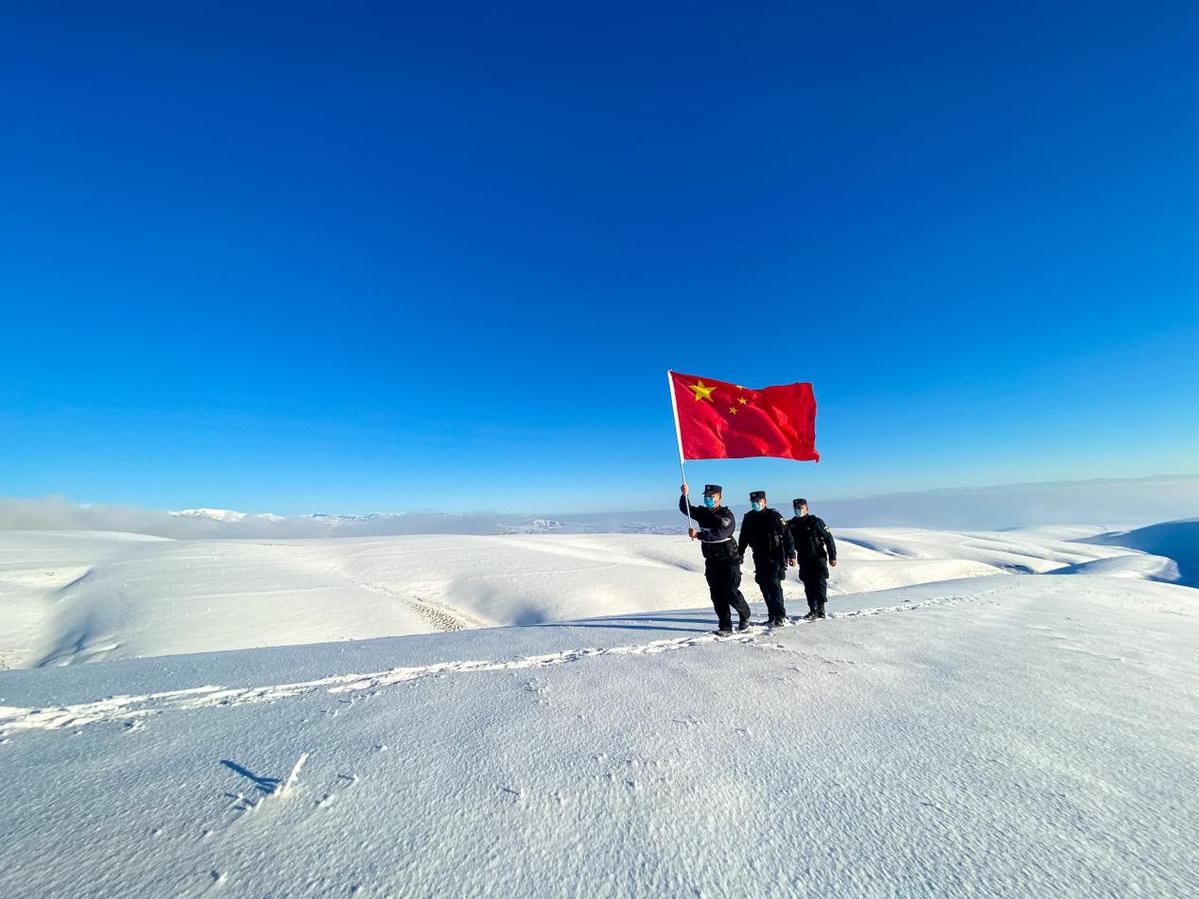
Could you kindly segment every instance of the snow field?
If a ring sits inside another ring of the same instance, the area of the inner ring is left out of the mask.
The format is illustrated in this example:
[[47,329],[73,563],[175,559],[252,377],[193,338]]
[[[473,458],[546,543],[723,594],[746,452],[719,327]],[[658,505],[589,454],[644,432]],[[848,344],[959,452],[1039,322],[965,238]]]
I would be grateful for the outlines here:
[[[1160,582],[1180,576],[1175,560],[1093,540],[1100,529],[1075,528],[961,534],[890,528],[837,531],[842,563],[833,573],[832,619],[716,638],[697,546],[682,538],[635,535],[374,538],[330,541],[162,541],[107,534],[0,534],[0,594],[4,664],[37,669],[0,671],[0,763],[5,773],[5,815],[0,817],[0,895],[77,896],[743,896],[1190,896],[1199,877],[1199,660],[1195,589]],[[792,615],[804,610],[797,583],[786,583]],[[1160,530],[1133,534],[1145,550]],[[748,564],[742,589],[758,599]]]
[[[711,636],[709,610],[614,616],[562,624],[111,663],[3,674],[3,758],[12,812],[0,827],[0,895],[258,895],[317,896],[803,895],[1188,895],[1196,874],[1199,682],[1193,590],[1163,584],[1079,575],[1057,578],[995,576],[833,599],[834,619],[726,639]],[[106,700],[122,685],[157,682],[172,689]],[[51,696],[82,700],[54,721]],[[324,674],[306,681],[276,676],[301,670]]]
[[[10,668],[66,665],[105,659],[168,655],[527,624],[581,617],[686,608],[706,600],[698,547],[682,536],[606,535],[433,536],[284,541],[166,540],[107,534],[0,532],[0,665]],[[843,564],[831,572],[830,592],[842,594],[993,574],[1085,571],[1125,577],[1171,580],[1178,568],[1168,559],[1116,546],[1071,542],[1034,533],[983,532],[970,534],[902,529],[852,529],[837,532]],[[791,607],[803,609],[802,589],[793,572],[784,590]],[[747,561],[742,591],[753,600],[752,562]]]

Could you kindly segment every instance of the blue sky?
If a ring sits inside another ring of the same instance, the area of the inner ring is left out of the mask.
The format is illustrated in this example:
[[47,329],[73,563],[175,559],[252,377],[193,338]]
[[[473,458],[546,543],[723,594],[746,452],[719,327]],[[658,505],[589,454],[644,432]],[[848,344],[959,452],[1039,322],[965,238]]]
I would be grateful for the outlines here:
[[280,512],[432,509],[558,511],[646,508],[673,501],[679,474],[664,372],[669,368],[757,386],[810,379],[818,396],[820,465],[768,460],[692,463],[691,479],[824,498],[959,485],[1195,472],[1199,441],[1199,13],[1194,5],[1007,5],[995,10],[791,4],[583,5],[212,4],[51,4],[8,12],[0,43],[0,310],[0,496],[63,493],[77,500],[173,508],[202,505]]

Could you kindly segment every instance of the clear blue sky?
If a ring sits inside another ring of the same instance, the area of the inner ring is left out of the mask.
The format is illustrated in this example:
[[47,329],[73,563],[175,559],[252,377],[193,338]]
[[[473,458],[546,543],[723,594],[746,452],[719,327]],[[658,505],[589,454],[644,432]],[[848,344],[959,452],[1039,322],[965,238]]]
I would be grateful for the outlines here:
[[691,479],[823,498],[951,485],[1194,472],[1199,455],[1199,8],[1194,4],[883,5],[805,4],[193,4],[10,4],[0,40],[0,496],[63,493],[77,500],[174,508],[201,505],[281,512],[440,509],[578,510],[652,507],[673,501],[679,474],[664,372],[669,368],[756,386],[810,379],[819,400],[820,465],[775,461],[694,463]]

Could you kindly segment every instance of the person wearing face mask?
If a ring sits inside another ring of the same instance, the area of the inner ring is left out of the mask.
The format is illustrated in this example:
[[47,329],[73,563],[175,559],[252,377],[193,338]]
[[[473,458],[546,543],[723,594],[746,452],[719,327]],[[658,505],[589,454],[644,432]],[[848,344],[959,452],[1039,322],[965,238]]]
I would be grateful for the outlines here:
[[800,579],[804,585],[809,611],[804,620],[822,619],[826,617],[825,609],[829,568],[837,566],[837,556],[835,542],[823,519],[809,514],[806,498],[793,499],[794,517],[787,522],[798,557]]
[[750,610],[740,589],[741,562],[734,536],[736,522],[734,514],[721,504],[722,488],[718,485],[706,485],[704,491],[704,506],[692,506],[687,499],[688,485],[682,484],[679,509],[689,516],[699,528],[689,527],[689,536],[700,541],[705,564],[705,576],[710,589],[711,600],[718,618],[718,636],[732,635],[731,609],[736,609],[739,616],[738,631],[745,631],[749,625]]
[[782,587],[782,583],[787,567],[797,564],[791,533],[779,511],[767,507],[765,491],[754,491],[749,494],[752,508],[742,519],[738,549],[742,559],[747,545],[752,548],[756,582],[760,588],[768,610],[768,625],[781,627],[787,622]]

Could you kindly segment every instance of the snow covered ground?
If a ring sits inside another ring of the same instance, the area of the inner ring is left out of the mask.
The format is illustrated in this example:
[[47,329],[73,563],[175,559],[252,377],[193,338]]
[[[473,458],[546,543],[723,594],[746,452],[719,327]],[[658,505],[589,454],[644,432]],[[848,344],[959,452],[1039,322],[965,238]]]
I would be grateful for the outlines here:
[[[9,668],[403,635],[691,607],[706,597],[698,547],[679,535],[448,535],[322,540],[166,540],[100,532],[0,532],[0,600],[6,609],[0,629],[0,664]],[[850,593],[990,574],[1077,571],[1174,580],[1179,572],[1171,560],[1125,547],[1069,541],[1056,532],[955,532],[882,528],[837,530],[843,564],[832,572],[831,592]],[[785,587],[791,604],[801,603],[801,585],[792,580]],[[1093,537],[1098,529],[1067,530],[1069,534]],[[757,590],[747,564],[746,592]]]
[[108,559],[139,547],[167,541],[136,534],[66,531],[38,532],[0,531],[0,670],[30,664],[30,654],[44,637],[42,629],[49,625],[56,603]]
[[[683,538],[628,535],[392,538],[337,541],[156,541],[110,534],[0,533],[4,657],[15,670],[0,673],[0,753],[7,813],[0,819],[0,896],[168,896],[955,895],[1190,896],[1199,877],[1199,592],[1169,583],[1179,566],[1157,555],[1077,539],[1098,536],[1087,528],[964,534],[896,529],[839,530],[842,564],[835,570],[831,620],[715,639],[696,547]],[[786,585],[791,612],[802,611],[794,581]]]
[[1172,579],[1189,586],[1199,587],[1199,518],[1179,521],[1164,522],[1128,531],[1096,535],[1089,540],[1098,544],[1133,548],[1169,557],[1175,565],[1178,575]]

